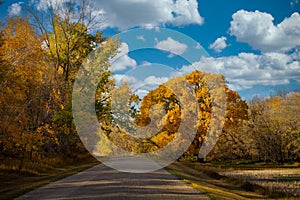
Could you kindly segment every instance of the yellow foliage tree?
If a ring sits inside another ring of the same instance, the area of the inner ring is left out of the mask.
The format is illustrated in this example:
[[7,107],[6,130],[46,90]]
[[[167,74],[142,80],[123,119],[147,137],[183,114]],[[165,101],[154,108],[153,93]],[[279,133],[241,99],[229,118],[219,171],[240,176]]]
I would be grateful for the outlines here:
[[33,27],[29,24],[27,19],[17,18],[13,18],[8,21],[7,26],[3,31],[3,43],[0,49],[3,65],[1,65],[2,77],[0,84],[0,92],[1,90],[0,103],[1,107],[0,114],[2,119],[0,123],[1,143],[1,149],[9,155],[20,156],[27,156],[32,157],[35,151],[37,151],[41,141],[41,135],[34,133],[38,127],[48,122],[51,114],[50,109],[52,105],[51,100],[51,86],[53,83],[53,70],[46,62],[45,52],[41,48],[42,41],[40,37],[35,34]]

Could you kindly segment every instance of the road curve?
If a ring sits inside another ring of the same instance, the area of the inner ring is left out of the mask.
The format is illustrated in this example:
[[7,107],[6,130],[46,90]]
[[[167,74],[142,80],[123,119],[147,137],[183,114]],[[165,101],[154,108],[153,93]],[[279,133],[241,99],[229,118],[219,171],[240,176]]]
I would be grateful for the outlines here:
[[103,199],[107,200],[114,199],[122,200],[139,199],[149,199],[153,200],[160,199],[178,199],[182,200],[185,199],[189,200],[196,199],[209,199],[206,195],[195,189],[188,186],[177,178],[166,171],[162,169],[154,172],[146,173],[131,173],[121,172],[101,164],[74,175],[37,189],[17,198],[17,200],[34,199],[51,200],[64,199],[84,199],[88,200],[95,199]]

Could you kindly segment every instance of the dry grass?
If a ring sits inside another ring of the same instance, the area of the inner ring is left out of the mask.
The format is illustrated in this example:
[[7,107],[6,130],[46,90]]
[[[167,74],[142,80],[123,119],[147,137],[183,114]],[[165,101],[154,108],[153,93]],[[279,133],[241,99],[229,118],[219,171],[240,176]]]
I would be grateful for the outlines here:
[[270,199],[267,195],[260,194],[245,188],[245,182],[234,179],[227,179],[227,178],[217,174],[216,172],[218,168],[211,167],[207,166],[199,168],[199,166],[192,163],[182,163],[176,162],[166,168],[171,173],[177,176],[188,184],[197,189],[201,191],[206,193],[211,199],[226,200],[232,200],[236,199],[236,200],[259,199]]
[[193,187],[205,192],[213,199],[275,199],[300,199],[297,195],[300,191],[299,186],[300,170],[299,166],[283,166],[280,168],[267,164],[226,165],[217,165],[208,163],[204,164],[199,163],[177,162],[171,165],[167,168],[170,172],[182,179]]
[[269,193],[276,192],[282,192],[285,196],[294,197],[300,197],[300,168],[296,169],[275,169],[253,170],[239,170],[224,172],[220,172],[221,175],[227,176],[246,181],[247,182],[261,186],[265,188],[271,192]]

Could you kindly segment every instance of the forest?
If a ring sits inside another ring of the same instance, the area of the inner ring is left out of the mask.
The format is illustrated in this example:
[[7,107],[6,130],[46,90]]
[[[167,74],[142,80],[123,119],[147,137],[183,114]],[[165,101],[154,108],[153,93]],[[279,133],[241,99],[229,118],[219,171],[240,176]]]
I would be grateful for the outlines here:
[[[95,110],[99,121],[108,138],[120,147],[133,152],[150,152],[163,147],[173,140],[178,131],[179,126],[182,119],[182,106],[178,98],[166,87],[162,85],[148,93],[142,100],[131,91],[126,82],[116,90],[116,85],[110,67],[109,60],[116,55],[121,44],[117,38],[103,37],[101,32],[91,31],[96,23],[87,6],[82,5],[74,21],[72,13],[72,5],[64,5],[62,12],[54,12],[50,7],[45,15],[29,9],[27,17],[14,17],[1,22],[0,49],[0,162],[0,168],[18,171],[34,170],[39,171],[42,163],[50,166],[66,160],[78,160],[89,155],[77,133],[73,118],[72,107],[72,89],[78,71],[86,57],[96,48],[100,48],[98,67],[102,73],[99,79],[95,99]],[[192,116],[196,121],[196,135],[187,151],[180,157],[179,161],[188,160],[206,162],[220,161],[225,162],[231,162],[235,160],[242,160],[246,162],[269,162],[279,164],[283,164],[287,162],[300,162],[300,91],[290,92],[278,91],[278,94],[265,98],[255,98],[250,101],[243,100],[237,92],[230,89],[225,85],[225,96],[219,95],[212,97],[211,93],[214,88],[209,85],[207,80],[227,80],[223,76],[195,70],[190,74],[171,79],[165,84],[174,85],[183,78],[189,84],[184,89],[189,91],[196,99],[198,112]],[[212,151],[202,161],[198,157],[199,150],[211,123],[212,115],[212,106],[218,106],[212,98],[218,98],[226,102],[225,120],[221,135]],[[129,125],[129,130],[122,130],[116,125],[127,124],[133,122],[140,126],[148,125],[152,121],[157,124],[164,123],[158,133],[145,139],[136,138],[126,132],[131,132]],[[129,102],[118,101],[130,115],[126,117],[120,112],[120,116],[112,115],[111,110],[117,108],[112,105],[111,97],[120,95],[129,97]],[[162,110],[165,114],[164,119],[156,118]],[[140,103],[140,108],[131,108],[132,103]],[[189,127],[185,127],[180,130],[182,135]],[[160,109],[156,109],[155,105],[159,105]]]

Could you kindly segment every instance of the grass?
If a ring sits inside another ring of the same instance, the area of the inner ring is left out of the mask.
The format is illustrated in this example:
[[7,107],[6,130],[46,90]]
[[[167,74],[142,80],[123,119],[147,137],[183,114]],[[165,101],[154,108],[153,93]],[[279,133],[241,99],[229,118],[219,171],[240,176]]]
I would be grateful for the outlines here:
[[[48,166],[38,171],[33,169],[24,169],[20,171],[15,171],[14,167],[8,168],[0,167],[0,199],[12,199],[21,195],[29,191],[42,186],[48,184],[52,182],[66,177],[77,173],[100,163],[95,159],[90,156],[85,156],[78,160],[67,160],[55,166],[50,167]],[[36,167],[39,165],[35,163],[33,164],[26,164],[29,165],[33,165]],[[41,162],[40,166],[44,166]]]
[[239,199],[243,200],[244,199],[288,199],[284,193],[275,191],[271,191],[267,188],[263,187],[259,185],[250,183],[244,180],[231,177],[224,176],[219,174],[219,172],[226,171],[230,171],[238,169],[250,169],[248,168],[259,170],[262,166],[263,170],[267,168],[267,166],[258,164],[244,165],[239,166],[237,165],[222,165],[206,164],[183,162],[176,162],[171,165],[167,167],[167,170],[181,179],[191,186],[205,193],[212,199],[224,200]]
[[221,174],[230,177],[246,181],[252,184],[258,185],[263,187],[269,192],[269,196],[282,197],[300,197],[300,169],[293,168],[289,169],[284,169],[268,168],[270,169],[252,170],[237,170],[225,172],[221,172]]

